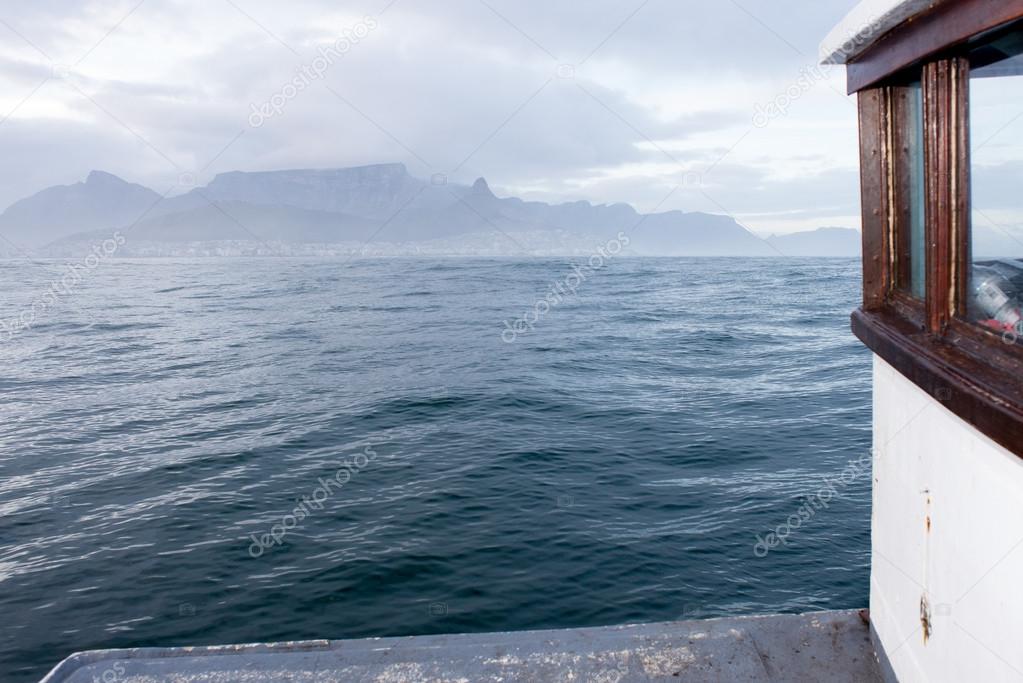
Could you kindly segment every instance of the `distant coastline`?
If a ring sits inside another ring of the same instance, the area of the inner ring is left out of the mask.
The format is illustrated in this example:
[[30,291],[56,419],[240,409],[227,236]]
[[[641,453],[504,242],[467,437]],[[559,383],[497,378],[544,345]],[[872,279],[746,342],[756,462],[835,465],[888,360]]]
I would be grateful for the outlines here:
[[126,236],[117,257],[242,256],[285,256],[468,257],[587,256],[600,244],[622,232],[630,238],[627,256],[857,257],[861,250],[858,230],[830,227],[811,231],[761,238],[730,216],[677,211],[643,214],[624,203],[595,205],[585,201],[551,204],[495,195],[483,177],[470,186],[449,183],[444,176],[427,180],[410,175],[403,164],[383,164],[342,169],[223,173],[207,184],[171,198],[103,171],[94,171],[81,183],[47,188],[10,206],[0,217],[0,255],[72,258],[118,229]]

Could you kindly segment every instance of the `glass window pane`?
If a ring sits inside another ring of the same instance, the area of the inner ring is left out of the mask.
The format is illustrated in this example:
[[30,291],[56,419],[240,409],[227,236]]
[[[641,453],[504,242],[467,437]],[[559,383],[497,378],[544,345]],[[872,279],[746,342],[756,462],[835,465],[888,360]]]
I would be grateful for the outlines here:
[[896,251],[898,258],[898,286],[918,299],[924,299],[927,281],[927,266],[924,245],[925,206],[924,178],[924,94],[919,80],[900,89],[896,105],[900,110],[896,113],[902,126],[901,147],[898,162],[900,166],[897,175],[899,183],[896,193],[899,221]]
[[993,40],[971,53],[970,107],[972,222],[971,232],[973,260],[969,293],[968,312],[970,319],[987,328],[1001,333],[1006,343],[1016,343],[1023,334],[1023,193],[1019,189],[1023,184],[1023,33],[1016,31]]

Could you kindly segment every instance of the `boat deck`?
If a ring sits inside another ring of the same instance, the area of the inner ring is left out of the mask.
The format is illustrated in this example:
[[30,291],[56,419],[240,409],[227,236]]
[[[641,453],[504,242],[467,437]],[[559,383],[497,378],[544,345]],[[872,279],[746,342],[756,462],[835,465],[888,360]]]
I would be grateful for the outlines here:
[[79,653],[62,662],[44,679],[44,683],[90,683],[95,680],[122,683],[279,683],[322,683],[328,681],[389,682],[496,682],[501,681],[623,683],[634,681],[819,681],[859,683],[883,680],[870,640],[869,629],[856,611],[689,621],[596,628],[488,634],[428,636],[234,646],[116,650]]

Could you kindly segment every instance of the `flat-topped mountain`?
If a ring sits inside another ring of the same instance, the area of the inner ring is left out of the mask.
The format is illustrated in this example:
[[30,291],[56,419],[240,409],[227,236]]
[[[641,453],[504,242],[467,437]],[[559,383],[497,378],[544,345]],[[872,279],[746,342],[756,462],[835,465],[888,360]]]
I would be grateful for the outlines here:
[[643,216],[627,204],[596,205],[583,201],[555,204],[497,196],[482,177],[470,186],[448,183],[442,175],[426,181],[410,174],[402,163],[339,169],[222,173],[206,185],[175,197],[161,198],[156,192],[96,170],[83,183],[49,188],[18,202],[0,216],[0,233],[13,243],[39,254],[68,254],[103,233],[119,230],[126,236],[125,254],[144,246],[147,254],[182,253],[182,246],[222,242],[287,245],[388,245],[382,253],[413,253],[483,255],[547,255],[588,253],[620,232],[629,238],[628,253],[642,255],[687,256],[767,256],[788,255],[855,256],[858,252],[859,232],[843,228],[762,240],[728,216],[671,211]]
[[313,210],[350,214],[370,218],[385,219],[429,187],[429,183],[411,176],[403,164],[382,164],[354,168],[319,170],[289,170],[262,172],[230,172],[217,175],[201,193],[209,199],[289,206]]

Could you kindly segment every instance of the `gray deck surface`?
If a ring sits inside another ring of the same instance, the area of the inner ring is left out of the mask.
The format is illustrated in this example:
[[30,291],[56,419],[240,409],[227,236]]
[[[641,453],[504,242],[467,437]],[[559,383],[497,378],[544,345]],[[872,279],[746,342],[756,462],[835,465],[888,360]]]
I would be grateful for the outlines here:
[[154,683],[158,682],[189,683],[321,683],[329,681],[386,682],[495,682],[499,681],[625,683],[635,681],[818,681],[859,683],[882,680],[870,642],[868,628],[856,611],[692,621],[596,628],[471,635],[453,635],[194,648],[159,648],[81,652],[65,660],[44,679],[44,683]]

